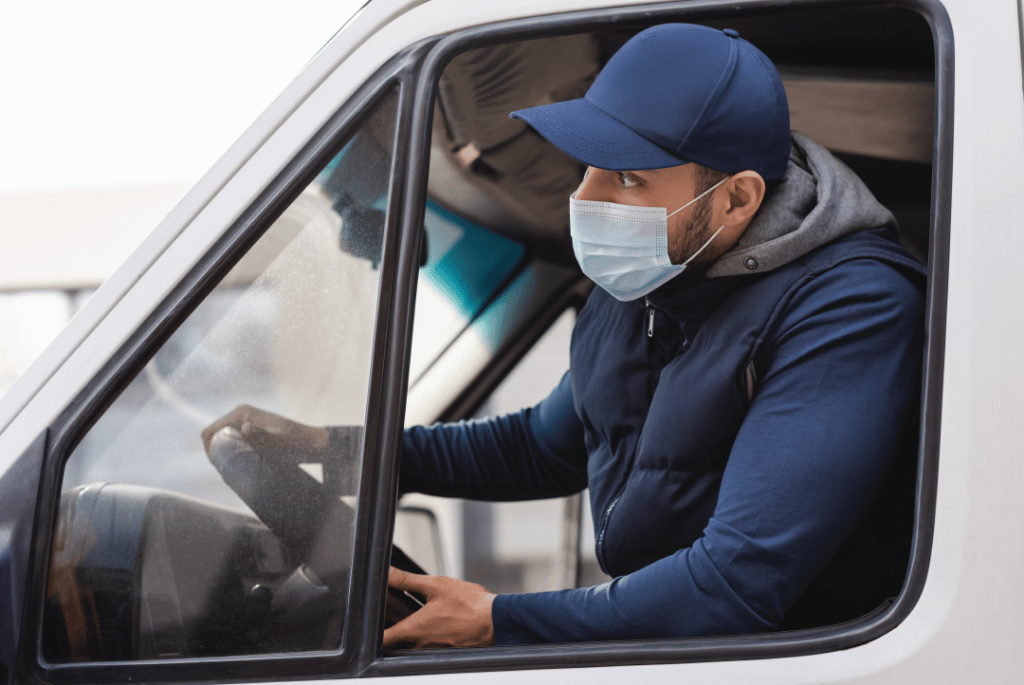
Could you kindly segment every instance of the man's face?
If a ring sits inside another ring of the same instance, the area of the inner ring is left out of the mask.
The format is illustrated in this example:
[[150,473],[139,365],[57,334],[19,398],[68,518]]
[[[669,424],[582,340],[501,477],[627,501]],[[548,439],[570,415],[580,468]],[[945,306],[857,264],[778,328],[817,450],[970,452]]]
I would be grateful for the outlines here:
[[[666,208],[669,215],[692,200],[698,194],[695,164],[686,164],[678,166],[660,169],[632,171],[611,171],[590,167],[576,194],[578,200],[611,202],[624,205]],[[699,250],[715,230],[711,225],[712,208],[711,193],[668,219],[668,252],[672,264],[680,264]],[[731,246],[717,245],[717,238],[687,268],[695,275],[702,274]]]

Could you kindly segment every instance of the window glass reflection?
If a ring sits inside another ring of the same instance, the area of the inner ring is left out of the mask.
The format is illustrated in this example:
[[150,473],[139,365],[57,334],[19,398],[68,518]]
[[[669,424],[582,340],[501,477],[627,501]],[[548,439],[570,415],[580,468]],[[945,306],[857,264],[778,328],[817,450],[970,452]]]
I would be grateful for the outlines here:
[[[337,649],[347,602],[359,474],[393,149],[397,96],[392,92],[348,140],[341,150],[152,357],[87,433],[66,463],[47,594],[44,657],[51,662],[110,661]],[[269,416],[280,422],[343,426],[329,451],[316,452],[300,443],[266,441],[273,429],[253,433],[248,424]],[[244,418],[222,426],[225,415]]]

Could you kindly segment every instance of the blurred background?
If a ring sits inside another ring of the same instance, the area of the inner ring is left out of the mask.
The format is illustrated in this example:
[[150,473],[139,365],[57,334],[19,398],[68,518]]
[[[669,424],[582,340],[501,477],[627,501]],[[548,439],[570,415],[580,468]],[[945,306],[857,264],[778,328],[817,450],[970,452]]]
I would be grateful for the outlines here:
[[172,2],[38,0],[0,5],[0,214],[0,397],[36,358],[85,301],[286,86],[333,34],[360,9],[366,0],[295,0],[285,3],[256,0],[179,0]]

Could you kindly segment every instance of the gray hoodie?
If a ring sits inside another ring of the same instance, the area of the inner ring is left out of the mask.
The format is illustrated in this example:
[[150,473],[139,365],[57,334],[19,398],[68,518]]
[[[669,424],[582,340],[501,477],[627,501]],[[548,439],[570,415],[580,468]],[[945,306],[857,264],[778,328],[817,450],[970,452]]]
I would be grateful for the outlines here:
[[788,168],[783,180],[763,205],[737,244],[717,261],[706,274],[708,278],[766,272],[784,265],[825,244],[856,231],[889,225],[895,231],[897,225],[891,212],[879,203],[857,175],[823,147],[800,133],[792,132],[792,147]]

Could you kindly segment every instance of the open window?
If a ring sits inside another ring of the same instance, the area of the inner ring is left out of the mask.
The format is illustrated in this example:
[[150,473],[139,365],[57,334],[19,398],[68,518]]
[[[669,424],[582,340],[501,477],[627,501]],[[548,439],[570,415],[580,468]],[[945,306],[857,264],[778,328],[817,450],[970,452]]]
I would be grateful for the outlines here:
[[[818,141],[854,171],[898,220],[901,245],[929,268],[929,313],[919,461],[904,463],[890,479],[891,520],[906,531],[898,561],[876,571],[887,574],[885,589],[840,607],[798,607],[773,637],[633,642],[533,646],[517,655],[505,650],[470,655],[458,650],[430,654],[430,670],[464,670],[468,665],[515,669],[609,663],[779,656],[857,644],[884,633],[910,611],[923,583],[931,527],[930,495],[934,479],[941,344],[936,313],[944,299],[950,132],[948,126],[950,56],[944,16],[939,5],[906,7],[845,2],[822,9],[773,6],[657,10],[652,16],[563,17],[484,28],[455,35],[434,49],[439,77],[435,95],[427,196],[431,204],[524,246],[524,266],[566,273],[558,290],[551,293],[546,310],[557,311],[559,295],[585,296],[587,283],[575,266],[568,238],[567,197],[581,181],[583,168],[507,113],[519,109],[581,96],[609,57],[635,33],[658,22],[685,21],[732,29],[764,51],[778,66],[789,99],[792,128]],[[533,518],[546,506],[550,532],[574,522],[573,506],[526,505],[516,514],[507,505],[470,502],[453,504],[409,494],[403,499],[437,511],[448,549],[448,572],[499,592],[524,592],[580,586],[602,581],[600,573],[563,573],[555,586],[526,582],[528,564],[506,553],[517,545],[503,538],[504,517],[518,517],[510,527],[527,537]],[[501,395],[500,379],[507,373],[512,383],[524,341],[538,336],[534,310],[516,311],[494,304],[519,318],[510,340],[497,340],[487,367],[471,361],[468,376],[445,376],[445,395],[434,404],[421,401],[413,384],[409,397],[407,425],[518,410],[491,400]],[[411,673],[428,666],[414,651],[387,651],[375,674]],[[418,301],[414,336],[423,339],[431,317],[423,321]],[[553,389],[562,374],[554,371],[531,382]],[[558,555],[548,553],[548,568]]]

